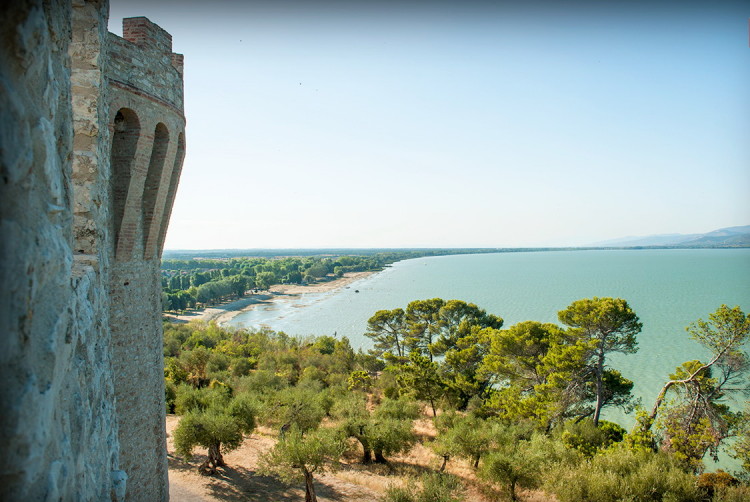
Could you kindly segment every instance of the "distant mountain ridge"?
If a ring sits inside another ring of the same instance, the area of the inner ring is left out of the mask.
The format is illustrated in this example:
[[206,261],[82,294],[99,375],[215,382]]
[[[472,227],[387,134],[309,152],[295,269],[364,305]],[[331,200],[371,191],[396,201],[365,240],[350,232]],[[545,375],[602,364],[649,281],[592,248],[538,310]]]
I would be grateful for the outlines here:
[[750,247],[750,225],[717,229],[703,234],[665,234],[646,236],[632,236],[593,243],[591,246],[598,247],[631,247],[654,246],[685,247]]

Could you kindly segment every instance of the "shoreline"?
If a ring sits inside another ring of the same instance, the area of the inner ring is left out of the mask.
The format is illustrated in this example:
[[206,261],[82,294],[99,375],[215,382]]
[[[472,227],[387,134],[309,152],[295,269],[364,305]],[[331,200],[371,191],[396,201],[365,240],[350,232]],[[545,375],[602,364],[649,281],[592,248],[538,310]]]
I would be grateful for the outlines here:
[[197,321],[204,322],[214,322],[221,326],[241,313],[251,310],[259,305],[272,303],[281,297],[298,296],[309,293],[323,293],[338,290],[378,272],[372,271],[364,271],[362,272],[347,272],[343,277],[328,281],[309,285],[287,284],[281,284],[273,285],[268,292],[248,295],[244,297],[224,304],[213,306],[179,315],[163,313],[163,318],[174,323],[184,323]]

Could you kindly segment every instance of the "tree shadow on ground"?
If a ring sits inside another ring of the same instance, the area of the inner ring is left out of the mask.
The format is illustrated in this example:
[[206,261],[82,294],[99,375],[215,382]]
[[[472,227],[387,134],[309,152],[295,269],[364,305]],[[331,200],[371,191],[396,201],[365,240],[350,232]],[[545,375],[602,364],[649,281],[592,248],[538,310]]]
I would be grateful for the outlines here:
[[[216,474],[204,477],[206,484],[207,495],[217,500],[231,502],[239,501],[256,502],[298,502],[305,498],[304,482],[300,481],[299,486],[288,486],[271,476],[260,475],[256,471],[239,466],[226,466],[219,468]],[[176,471],[188,471],[197,472],[197,466],[205,460],[206,455],[194,455],[190,462],[186,462],[175,456],[168,455],[169,469]],[[341,493],[335,488],[315,479],[316,494],[320,498],[332,501],[346,502],[348,499],[346,494]]]
[[207,457],[206,455],[194,454],[190,462],[189,462],[171,453],[167,453],[168,469],[181,472],[186,472],[190,471],[197,472],[197,465],[199,465],[205,461]]

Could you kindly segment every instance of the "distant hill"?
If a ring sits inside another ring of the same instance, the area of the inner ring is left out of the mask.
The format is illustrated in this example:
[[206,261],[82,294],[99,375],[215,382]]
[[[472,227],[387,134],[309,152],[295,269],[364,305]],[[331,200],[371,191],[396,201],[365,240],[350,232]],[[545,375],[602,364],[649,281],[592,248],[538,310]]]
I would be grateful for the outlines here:
[[633,236],[603,241],[591,244],[595,247],[631,247],[654,246],[683,247],[750,247],[750,225],[724,228],[701,234],[665,234],[646,236]]

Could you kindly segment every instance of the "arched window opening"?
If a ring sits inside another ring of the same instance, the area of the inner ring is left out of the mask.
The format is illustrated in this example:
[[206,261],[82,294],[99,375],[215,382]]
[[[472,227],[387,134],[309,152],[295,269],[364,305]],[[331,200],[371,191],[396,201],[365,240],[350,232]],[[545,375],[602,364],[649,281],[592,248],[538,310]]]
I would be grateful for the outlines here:
[[[142,226],[143,248],[145,254],[150,232],[152,231],[152,226],[157,197],[162,177],[169,141],[169,134],[166,126],[162,123],[157,123],[154,133],[154,141],[148,169],[145,183],[142,201]],[[143,256],[147,259],[153,257],[149,256]]]
[[160,226],[160,232],[157,256],[161,255],[174,201],[184,159],[185,153],[185,146],[184,133],[181,132],[178,136],[177,143],[177,152],[173,168],[171,174],[169,188]]
[[115,114],[111,154],[111,218],[113,222],[113,239],[114,249],[117,249],[118,243],[121,238],[120,233],[126,205],[131,176],[140,130],[140,124],[137,116],[133,110],[122,108]]

